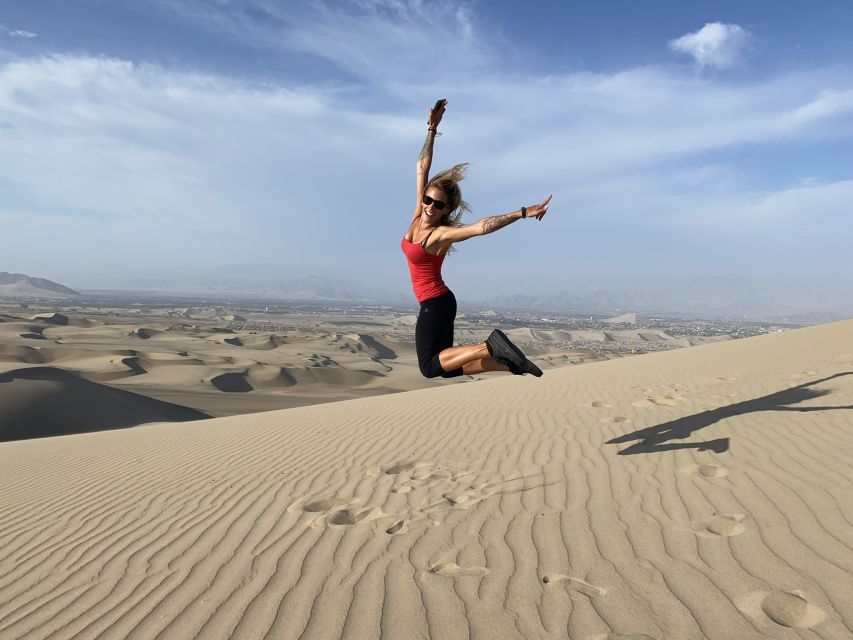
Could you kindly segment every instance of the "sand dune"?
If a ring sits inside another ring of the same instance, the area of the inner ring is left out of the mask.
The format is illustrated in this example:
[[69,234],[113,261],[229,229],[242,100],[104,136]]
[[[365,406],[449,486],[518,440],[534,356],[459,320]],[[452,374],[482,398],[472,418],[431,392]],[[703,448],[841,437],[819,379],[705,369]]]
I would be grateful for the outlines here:
[[34,321],[43,322],[47,324],[60,325],[69,325],[69,320],[68,316],[55,312],[38,314],[37,314],[29,318]]
[[[63,368],[85,379],[186,406],[214,416],[270,410],[418,389],[458,384],[462,380],[424,379],[419,372],[414,345],[414,316],[374,313],[364,316],[289,313],[285,314],[249,313],[245,317],[221,308],[69,308],[65,312],[29,310],[24,317],[14,315],[14,307],[0,315],[0,371],[44,364]],[[659,330],[615,329],[609,332],[538,328],[507,330],[543,370],[634,353],[690,345],[694,338],[675,338]],[[461,345],[481,341],[490,333],[479,314],[467,323],[461,313],[456,338]],[[477,381],[489,376],[467,376],[464,381]],[[41,351],[41,355],[18,349],[24,346]]]
[[[268,332],[242,331],[226,327],[164,322],[106,324],[100,320],[71,315],[59,321],[53,313],[22,318],[6,315],[0,318],[0,372],[44,364],[59,367],[92,382],[100,383],[221,415],[226,415],[398,391],[428,385],[417,370],[413,344],[397,343],[363,333],[289,331],[286,335]],[[393,370],[385,361],[395,361],[395,369],[411,369],[409,376],[386,377]],[[398,352],[405,354],[407,361],[397,365]],[[292,393],[293,386],[305,387],[301,393]],[[218,398],[228,393],[230,401]]]
[[0,441],[39,438],[108,429],[116,429],[151,422],[196,420],[209,417],[195,410],[97,384],[81,378],[67,371],[52,367],[29,367],[0,373]]
[[546,371],[542,379],[503,377],[412,392],[249,415],[0,444],[0,638],[376,638],[697,639],[742,640],[853,637],[853,320],[766,336]]

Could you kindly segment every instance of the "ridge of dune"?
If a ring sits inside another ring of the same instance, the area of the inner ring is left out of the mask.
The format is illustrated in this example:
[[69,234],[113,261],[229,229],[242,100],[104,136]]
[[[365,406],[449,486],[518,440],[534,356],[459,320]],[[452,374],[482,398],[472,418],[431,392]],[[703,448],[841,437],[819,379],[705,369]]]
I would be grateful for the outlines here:
[[622,638],[751,640],[818,637],[838,640],[853,636],[853,428],[853,320],[775,334],[552,370],[541,379],[509,377],[250,415],[0,444],[0,549],[0,637],[331,638]]
[[12,369],[0,373],[0,442],[30,438],[40,438],[107,429],[114,429],[152,422],[197,420],[208,416],[195,410],[92,382],[63,369],[46,366],[32,366],[27,368]]

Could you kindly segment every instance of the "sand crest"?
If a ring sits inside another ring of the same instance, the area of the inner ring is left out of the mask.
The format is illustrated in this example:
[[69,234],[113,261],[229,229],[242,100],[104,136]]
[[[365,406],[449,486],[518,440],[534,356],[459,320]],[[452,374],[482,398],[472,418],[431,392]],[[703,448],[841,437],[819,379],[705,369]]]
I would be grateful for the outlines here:
[[209,417],[195,410],[91,382],[62,369],[51,367],[29,367],[0,373],[0,442],[30,438],[39,438],[126,427],[144,423],[195,420]]

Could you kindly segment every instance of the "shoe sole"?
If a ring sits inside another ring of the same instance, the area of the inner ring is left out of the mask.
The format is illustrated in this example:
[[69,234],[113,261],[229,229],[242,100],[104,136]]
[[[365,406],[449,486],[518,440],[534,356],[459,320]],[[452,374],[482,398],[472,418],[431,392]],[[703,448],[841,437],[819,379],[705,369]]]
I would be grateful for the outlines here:
[[531,374],[537,377],[541,377],[544,373],[536,365],[529,360],[526,360],[524,364],[521,368],[522,372]]

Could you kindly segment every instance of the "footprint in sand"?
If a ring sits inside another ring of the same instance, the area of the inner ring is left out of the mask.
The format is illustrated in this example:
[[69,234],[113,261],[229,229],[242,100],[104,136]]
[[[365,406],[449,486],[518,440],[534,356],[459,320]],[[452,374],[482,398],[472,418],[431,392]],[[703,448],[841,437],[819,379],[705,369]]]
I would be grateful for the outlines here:
[[399,480],[391,490],[392,493],[407,493],[418,486],[422,485],[429,476],[434,466],[432,463],[424,461],[414,461],[408,460],[396,462],[389,466],[380,470],[387,475],[408,476]]
[[495,483],[483,485],[473,485],[467,489],[459,489],[448,491],[442,494],[442,500],[418,508],[418,511],[424,512],[443,511],[455,507],[467,508],[476,503],[494,494],[485,492],[485,490],[501,483]]
[[747,517],[743,514],[738,514],[718,513],[711,517],[704,525],[705,531],[716,536],[730,537],[742,534],[747,529],[741,522]]
[[604,401],[592,401],[590,404],[591,407],[598,408],[610,408],[613,406],[612,405]]
[[[389,527],[385,530],[387,534],[392,535],[418,530],[424,526],[429,527],[439,526],[442,521],[425,515],[416,516],[409,518],[402,518],[397,520]],[[401,514],[395,514],[398,519]]]
[[437,575],[458,577],[469,576],[486,576],[490,571],[485,567],[474,566],[472,567],[462,567],[453,562],[443,562],[430,566],[429,572]]
[[807,599],[800,593],[780,590],[774,590],[766,595],[761,601],[761,609],[769,618],[778,624],[789,627],[806,628],[813,626],[824,618],[823,610],[809,603]]
[[308,503],[303,506],[303,510],[307,512],[318,512],[330,510],[356,503],[360,500],[351,497],[349,498],[332,498],[320,500],[314,502]]
[[[302,505],[302,510],[308,513],[321,514],[308,523],[309,527],[316,528],[330,525],[349,526],[387,517],[387,513],[383,512],[381,508],[375,506],[364,509],[358,509],[354,507],[361,501],[357,498],[328,498],[321,500],[317,500]],[[345,510],[340,507],[347,507]],[[288,511],[293,510],[288,507]]]
[[386,533],[393,535],[402,531],[406,523],[406,520],[399,520],[386,530]]
[[797,628],[811,628],[825,619],[826,615],[823,609],[810,603],[805,593],[799,590],[773,590],[753,592],[739,599],[736,604],[741,611],[756,620],[768,619],[775,623],[786,627]]
[[[358,510],[355,506],[361,501],[357,498],[342,498],[334,497],[304,504],[301,509],[305,512],[321,514],[306,524],[313,528],[317,528],[331,525],[346,526],[359,524],[385,517],[389,517],[389,514],[384,513],[380,507],[374,506]],[[294,509],[288,508],[288,512]],[[340,507],[348,507],[343,509]]]
[[[491,491],[515,480],[524,480],[525,476],[488,483],[478,484],[473,484],[466,489],[462,489],[445,492],[442,496],[446,501],[456,506],[463,505],[466,507],[471,504],[481,501],[496,494],[497,490]],[[439,505],[442,503],[437,503],[429,506],[428,509]]]
[[453,468],[438,468],[429,475],[429,479],[456,481],[460,478],[471,475],[474,473],[465,469]]
[[347,509],[336,511],[331,514],[327,517],[327,523],[335,525],[354,525],[370,521],[387,515],[377,506],[373,506],[359,511],[351,509]]
[[572,590],[583,594],[591,598],[606,595],[606,589],[591,584],[581,579],[566,575],[560,574],[545,574],[542,578],[543,583],[549,585],[562,584]]
[[398,461],[389,466],[382,468],[383,472],[390,475],[396,475],[406,471],[414,470],[417,468],[423,468],[432,466],[431,462],[421,461],[414,461],[408,460],[406,461]]
[[728,475],[728,469],[719,465],[709,464],[700,464],[697,469],[698,474],[704,477],[713,478],[724,477]]
[[[442,482],[451,481],[455,482],[461,477],[472,474],[468,470],[456,468],[446,468],[440,465],[422,461],[405,461],[396,463],[382,470],[386,474],[398,476],[398,481],[391,491],[393,493],[408,493],[414,488],[428,484],[432,481],[438,481]],[[399,476],[409,476],[400,479]]]

